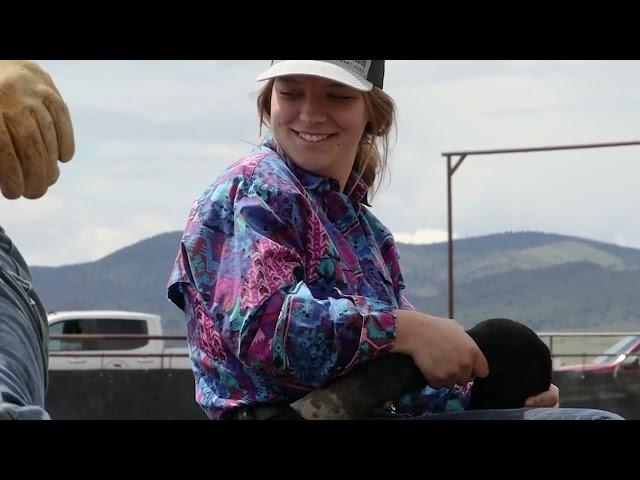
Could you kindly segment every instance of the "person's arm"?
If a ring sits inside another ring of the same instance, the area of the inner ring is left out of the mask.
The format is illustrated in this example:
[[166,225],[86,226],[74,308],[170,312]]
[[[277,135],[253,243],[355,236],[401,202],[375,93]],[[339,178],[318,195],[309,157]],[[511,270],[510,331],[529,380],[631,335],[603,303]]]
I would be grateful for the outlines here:
[[[13,199],[23,196],[31,199],[41,197],[60,175],[57,162],[70,160],[74,152],[73,132],[67,108],[49,75],[33,62],[23,61],[0,61],[0,192],[5,198]],[[47,382],[48,346],[48,326],[46,313],[32,285],[29,271],[23,257],[0,226],[0,419],[49,419],[44,407]]]
[[[307,249],[303,239],[308,231],[306,226],[293,222],[297,205],[288,194],[257,189],[242,180],[233,179],[221,184],[204,194],[207,201],[197,202],[184,235],[173,278],[170,282],[169,297],[181,308],[185,307],[185,295],[193,311],[204,312],[222,341],[247,368],[287,377],[292,382],[311,388],[318,386],[333,376],[348,372],[356,365],[390,350],[395,340],[395,315],[391,306],[377,300],[360,295],[344,294],[334,288],[329,297],[318,297],[305,281]],[[330,272],[332,259],[325,256],[323,267]]]
[[0,226],[0,419],[49,419],[48,415],[44,409],[47,380],[48,348],[48,326],[46,313],[36,293],[32,288],[30,274],[22,256]]
[[[416,319],[422,318],[422,327],[418,333],[426,333],[438,344],[432,352],[436,358],[440,354],[436,352],[443,345],[440,340],[447,340],[439,337],[440,328],[429,333],[430,328],[425,325],[436,320],[441,320],[440,324],[458,327],[458,324],[447,319],[439,319],[431,315],[419,313],[404,294],[405,284],[402,272],[400,254],[391,231],[378,220],[369,210],[365,210],[365,214],[368,218],[370,224],[374,225],[374,232],[380,247],[381,255],[386,265],[389,275],[388,279],[393,286],[398,304],[396,315],[399,315],[398,324],[405,324],[401,329],[399,325],[398,330],[412,330],[412,326],[407,324]],[[465,384],[464,388],[459,387],[438,389],[430,387],[426,387],[397,399],[388,398],[384,400],[394,400],[395,407],[402,404],[404,412],[414,415],[443,411],[450,399],[452,408],[455,403],[457,408],[468,401],[468,393],[469,389]],[[395,346],[393,351],[403,353],[410,357],[416,365],[416,360],[409,350],[412,346],[402,345],[404,341],[414,337],[413,332],[406,335],[399,333],[399,343]],[[462,341],[465,348],[476,349],[475,345],[470,343],[466,335],[462,335],[457,338]],[[375,372],[386,375],[386,365]],[[446,366],[449,361],[441,357],[440,364]],[[434,377],[435,371],[431,371],[429,375],[438,384],[438,380]],[[427,376],[423,381],[424,386],[430,380]],[[421,347],[417,345],[413,347],[416,351]],[[459,333],[462,327],[454,329]],[[390,383],[399,384],[393,379]],[[428,340],[425,345],[430,349]],[[402,369],[406,364],[402,363]],[[419,334],[416,339],[421,338]],[[424,378],[424,367],[422,373]]]

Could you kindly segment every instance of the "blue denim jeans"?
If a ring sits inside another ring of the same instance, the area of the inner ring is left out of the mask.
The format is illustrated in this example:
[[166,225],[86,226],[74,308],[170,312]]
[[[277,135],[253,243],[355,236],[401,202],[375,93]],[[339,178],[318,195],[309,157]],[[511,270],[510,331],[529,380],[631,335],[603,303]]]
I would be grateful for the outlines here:
[[382,411],[375,412],[366,418],[374,420],[398,420],[402,419],[411,421],[458,420],[625,420],[620,416],[613,413],[597,409],[579,408],[522,408],[518,409],[474,410],[469,410],[457,412],[435,414],[416,417],[404,418]]
[[46,312],[32,287],[30,274],[24,259],[0,226],[0,419],[50,419],[44,408],[47,384],[48,342],[48,326]]

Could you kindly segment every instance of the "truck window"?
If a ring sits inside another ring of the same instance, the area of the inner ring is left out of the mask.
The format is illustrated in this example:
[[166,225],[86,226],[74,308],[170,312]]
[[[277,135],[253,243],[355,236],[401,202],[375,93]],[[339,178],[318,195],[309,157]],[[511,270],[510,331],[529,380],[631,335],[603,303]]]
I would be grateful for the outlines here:
[[[121,319],[99,319],[96,324],[96,333],[101,334],[137,334],[148,335],[147,322],[143,320]],[[130,350],[143,347],[148,344],[148,340],[144,339],[101,339],[99,345],[101,350]]]
[[[78,333],[82,333],[76,320],[69,320],[65,322],[59,322],[49,326],[49,335],[64,335]],[[51,340],[49,343],[49,350],[53,352],[69,350],[82,350],[82,345],[81,341],[70,338],[71,339],[57,340]]]
[[[50,335],[75,334],[83,333],[77,320],[68,320],[52,324],[49,329]],[[63,340],[51,340],[49,347],[50,351],[71,351],[82,350],[83,346],[81,340],[71,339],[65,339]]]
[[[51,335],[69,334],[148,334],[147,323],[143,320],[119,319],[73,319],[53,323],[49,329]],[[131,350],[143,347],[149,343],[147,339],[86,339],[82,340],[66,339],[64,340],[51,340],[49,347],[50,351],[74,351],[81,350],[88,351],[111,350]]]

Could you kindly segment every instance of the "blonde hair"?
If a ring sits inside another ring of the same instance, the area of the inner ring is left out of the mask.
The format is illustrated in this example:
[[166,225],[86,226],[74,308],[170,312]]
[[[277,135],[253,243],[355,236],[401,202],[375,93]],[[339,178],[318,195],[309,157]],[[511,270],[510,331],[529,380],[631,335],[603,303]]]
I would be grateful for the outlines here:
[[[395,128],[396,107],[393,99],[378,87],[374,87],[370,92],[364,92],[365,103],[370,119],[366,126],[357,151],[353,169],[364,182],[371,188],[377,183],[374,189],[374,193],[380,185],[385,173],[389,169],[387,164],[391,145],[392,132]],[[271,101],[274,79],[270,79],[258,93],[257,98],[257,106],[260,125],[260,136],[262,133],[262,125],[270,129],[270,113]]]

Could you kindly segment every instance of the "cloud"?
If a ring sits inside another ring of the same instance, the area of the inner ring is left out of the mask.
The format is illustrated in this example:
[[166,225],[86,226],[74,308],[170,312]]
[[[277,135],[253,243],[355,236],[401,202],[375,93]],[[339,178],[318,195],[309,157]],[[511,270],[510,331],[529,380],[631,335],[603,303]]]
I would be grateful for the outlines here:
[[87,253],[93,258],[97,259],[105,256],[116,250],[127,246],[135,242],[141,238],[151,237],[158,232],[165,232],[171,230],[171,225],[167,222],[155,216],[147,215],[136,215],[131,220],[126,220],[124,225],[117,227],[89,226],[80,231],[79,240],[83,245],[88,245]]
[[45,196],[37,200],[32,200],[21,198],[9,201],[0,197],[0,218],[5,220],[10,219],[31,228],[39,223],[48,221],[64,211],[65,203],[62,198],[53,193],[49,193]]
[[[0,221],[32,264],[51,265],[94,260],[116,248],[167,230],[182,230],[193,199],[230,163],[250,151],[259,131],[253,95],[260,85],[254,79],[268,61],[42,61],[66,99],[75,123],[77,153],[72,162],[61,166],[61,177],[44,198],[34,201],[0,201]],[[397,145],[390,159],[390,176],[373,201],[373,211],[399,238],[429,242],[446,240],[446,170],[442,152],[465,149],[499,148],[637,139],[640,122],[640,62],[484,61],[388,61],[385,88],[394,98],[399,112]],[[640,227],[633,220],[640,196],[634,180],[640,177],[640,148],[617,149],[467,158],[453,178],[454,227],[456,234],[465,237],[509,230],[542,230],[640,246]]]
[[[396,242],[411,244],[427,244],[444,242],[448,241],[448,231],[433,229],[420,229],[412,233],[402,232],[394,233],[394,238]],[[454,232],[453,237],[455,239],[459,237]]]

